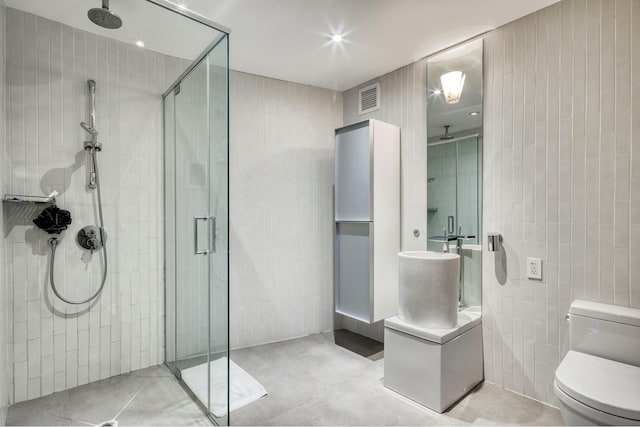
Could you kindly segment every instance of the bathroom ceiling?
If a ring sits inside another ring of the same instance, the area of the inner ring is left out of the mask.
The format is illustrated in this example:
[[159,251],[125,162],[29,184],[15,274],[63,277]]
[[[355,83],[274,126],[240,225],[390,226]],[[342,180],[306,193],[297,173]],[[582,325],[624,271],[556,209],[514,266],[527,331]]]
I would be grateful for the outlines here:
[[[230,65],[232,69],[274,78],[338,90],[345,90],[452,45],[552,4],[558,0],[260,0],[173,0],[231,29]],[[136,15],[133,0],[111,0],[111,9],[128,22],[140,23],[138,28],[129,26],[127,32],[123,30],[112,31],[93,28],[95,32],[133,43],[137,37],[135,32],[143,32],[147,48],[176,56],[192,57],[208,37],[196,26],[170,27],[160,21],[156,21],[147,13]],[[100,6],[101,0],[8,0],[6,5],[24,10],[89,31],[91,23],[86,19],[86,9]],[[331,43],[329,36],[333,33],[342,33],[346,39],[340,44]],[[140,12],[149,8],[137,7]]]
[[[556,0],[174,0],[184,2],[189,8],[231,28],[231,67],[236,70],[333,89],[345,90],[483,32],[512,21],[556,2]],[[331,32],[343,32],[346,40],[339,46],[328,41]]]

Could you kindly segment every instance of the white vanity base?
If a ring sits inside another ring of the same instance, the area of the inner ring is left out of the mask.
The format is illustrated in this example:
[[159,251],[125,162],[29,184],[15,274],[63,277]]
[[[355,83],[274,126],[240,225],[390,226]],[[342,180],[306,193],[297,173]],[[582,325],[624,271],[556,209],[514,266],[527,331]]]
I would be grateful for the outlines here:
[[458,313],[458,325],[452,329],[433,329],[417,328],[402,321],[396,316],[385,320],[384,351],[384,386],[424,406],[441,413],[461,398],[483,380],[483,362],[481,320],[479,310],[467,309]]

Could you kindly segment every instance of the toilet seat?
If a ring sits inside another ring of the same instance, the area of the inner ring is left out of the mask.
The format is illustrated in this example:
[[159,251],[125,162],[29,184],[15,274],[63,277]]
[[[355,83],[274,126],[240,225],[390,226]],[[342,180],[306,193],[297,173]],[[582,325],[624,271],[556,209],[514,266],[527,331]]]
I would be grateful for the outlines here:
[[560,393],[558,397],[565,403],[575,408],[576,403],[601,412],[603,417],[607,415],[620,419],[622,424],[640,424],[640,367],[626,364],[575,351],[569,351],[558,367],[555,378],[555,386]]
[[587,425],[636,425],[640,426],[640,421],[631,420],[603,412],[590,407],[572,398],[558,388],[557,382],[554,382],[554,392],[560,403],[560,407],[563,419],[568,425],[584,426]]

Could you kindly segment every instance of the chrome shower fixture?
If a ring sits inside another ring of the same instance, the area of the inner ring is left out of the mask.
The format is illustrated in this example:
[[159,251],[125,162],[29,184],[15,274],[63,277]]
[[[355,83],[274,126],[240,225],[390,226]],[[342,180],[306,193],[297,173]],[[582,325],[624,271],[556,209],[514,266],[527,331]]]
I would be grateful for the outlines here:
[[487,234],[488,242],[488,251],[491,252],[498,252],[500,249],[502,242],[502,236],[500,233],[496,232],[491,232]]
[[89,124],[85,122],[81,122],[80,125],[81,127],[93,137],[97,137],[99,134],[96,129]]
[[88,151],[93,150],[97,151],[101,151],[102,145],[101,143],[97,141],[97,137],[99,134],[97,130],[89,124],[85,122],[81,122],[80,125],[85,131],[89,133],[92,137],[90,141],[84,141],[84,149]]
[[122,19],[116,14],[109,9],[109,0],[102,0],[102,8],[93,8],[88,11],[87,15],[90,20],[95,24],[101,27],[108,29],[119,29],[122,25]]
[[441,139],[439,140],[448,140],[453,138],[453,135],[449,134],[449,131],[450,125],[446,125],[444,126],[445,130],[445,134],[439,138]]
[[[97,151],[101,151],[102,146],[97,140],[99,133],[95,128],[96,116],[95,110],[96,100],[96,82],[90,78],[87,82],[89,93],[89,106],[90,110],[89,123],[85,122],[81,122],[80,125],[85,131],[91,135],[91,141],[84,141],[84,149],[88,151],[94,150]],[[94,188],[96,187],[90,184],[90,188]]]
[[99,226],[92,225],[86,226],[79,231],[77,237],[77,243],[92,253],[101,249],[103,254],[103,272],[99,288],[90,296],[81,300],[74,300],[68,299],[58,290],[55,282],[54,271],[56,251],[58,246],[61,242],[54,236],[47,241],[51,249],[51,254],[49,272],[49,281],[54,294],[61,300],[69,304],[78,305],[87,303],[97,298],[101,293],[106,283],[108,267],[108,257],[106,245],[106,232],[104,226],[103,210],[99,175],[98,171],[97,152],[101,151],[101,145],[97,140],[98,132],[95,128],[96,116],[95,103],[96,95],[96,82],[88,79],[87,83],[89,91],[89,123],[81,121],[80,126],[91,135],[91,141],[84,141],[84,148],[88,153],[88,189],[96,190]]
[[104,243],[103,239],[106,238],[106,232],[102,231],[97,227],[93,225],[89,225],[84,227],[78,232],[77,237],[77,243],[83,248],[89,250],[93,255],[93,252],[103,247]]

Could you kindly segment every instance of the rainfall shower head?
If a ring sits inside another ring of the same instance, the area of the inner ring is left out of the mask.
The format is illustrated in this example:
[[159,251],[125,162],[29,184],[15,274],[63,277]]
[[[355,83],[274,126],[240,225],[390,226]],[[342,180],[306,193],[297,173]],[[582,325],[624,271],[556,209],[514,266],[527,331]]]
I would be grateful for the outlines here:
[[122,25],[122,19],[116,14],[109,9],[109,0],[102,0],[102,8],[93,8],[88,11],[88,18],[95,24],[104,28],[111,29],[119,29]]
[[450,125],[446,125],[444,126],[445,130],[445,134],[439,138],[441,139],[439,140],[446,140],[453,139],[453,135],[449,134],[449,131]]
[[98,135],[98,131],[93,127],[89,124],[85,122],[81,122],[80,125],[81,127],[93,137],[97,137]]

